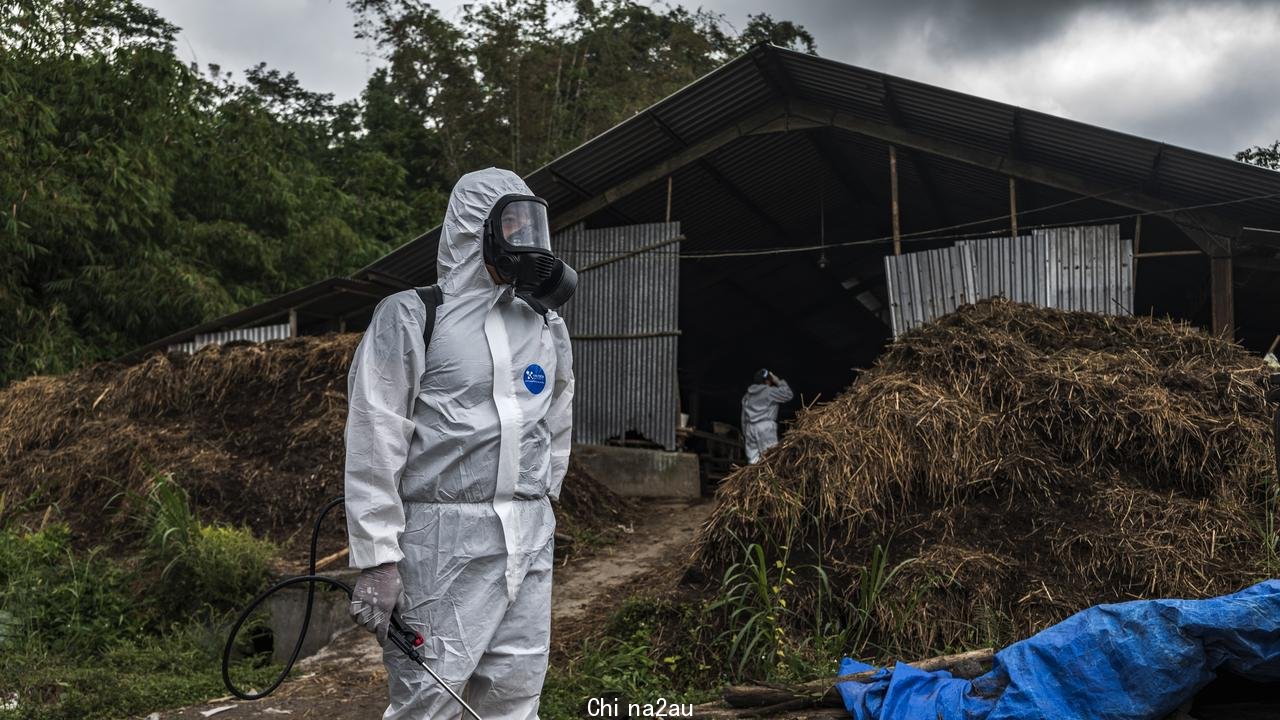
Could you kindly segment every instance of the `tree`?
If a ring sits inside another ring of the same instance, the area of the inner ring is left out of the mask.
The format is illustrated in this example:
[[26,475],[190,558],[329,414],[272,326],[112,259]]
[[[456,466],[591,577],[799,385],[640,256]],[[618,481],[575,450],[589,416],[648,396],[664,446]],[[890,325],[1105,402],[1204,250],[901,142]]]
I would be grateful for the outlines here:
[[1275,170],[1280,170],[1280,141],[1276,141],[1269,146],[1257,146],[1240,151],[1235,155],[1235,159],[1241,161]]
[[304,91],[293,76],[257,66],[240,85],[214,67],[205,75],[181,63],[173,52],[174,27],[135,0],[22,0],[0,9],[0,194],[6,209],[0,248],[7,260],[0,268],[0,382],[35,372],[59,372],[93,360],[112,357],[176,330],[328,276],[349,272],[403,241],[412,228],[401,167],[354,136],[336,137],[338,109],[329,97]]
[[381,88],[441,138],[440,151],[449,177],[493,163],[527,173],[700,77],[760,41],[814,51],[813,37],[801,26],[754,14],[741,35],[726,33],[723,17],[701,10],[691,11],[679,6],[656,8],[629,0],[580,0],[574,3],[543,0],[504,0],[466,5],[456,25],[445,20],[424,0],[353,0],[349,3],[359,17],[358,36],[375,40],[389,66]]
[[751,46],[761,43],[768,43],[792,50],[816,55],[816,43],[814,38],[804,27],[789,21],[776,21],[767,14],[748,15],[748,23],[740,37],[740,43]]
[[465,6],[459,22],[446,21],[424,0],[350,0],[358,15],[357,35],[375,40],[386,62],[370,79],[359,100],[341,103],[303,87],[294,74],[257,64],[239,78],[215,65],[201,69],[184,64],[173,52],[177,28],[137,0],[13,0],[0,6],[0,210],[0,383],[36,372],[57,372],[121,354],[165,335],[324,278],[351,272],[440,221],[453,182],[465,171],[493,164],[527,173],[701,76],[759,41],[813,51],[813,39],[802,27],[756,14],[738,35],[718,15],[676,6],[649,7],[630,0],[492,0]]

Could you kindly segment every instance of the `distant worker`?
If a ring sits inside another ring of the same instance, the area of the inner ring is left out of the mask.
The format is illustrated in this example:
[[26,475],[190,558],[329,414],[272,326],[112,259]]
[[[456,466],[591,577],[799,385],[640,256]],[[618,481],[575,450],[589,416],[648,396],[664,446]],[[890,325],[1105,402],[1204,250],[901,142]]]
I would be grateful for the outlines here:
[[[383,642],[393,610],[425,639],[420,655],[484,720],[536,720],[548,660],[555,521],[551,501],[559,495],[569,458],[574,380],[568,330],[555,311],[575,290],[577,274],[553,254],[545,204],[512,172],[490,168],[463,176],[451,192],[438,243],[438,293],[413,289],[393,294],[379,304],[355,354],[349,374],[349,409],[346,430],[345,493],[351,564],[359,569],[349,613]],[[422,668],[385,643],[390,701],[385,720],[460,718],[461,708]]]
[[778,443],[777,426],[777,418],[779,406],[793,399],[794,395],[787,382],[766,369],[762,369],[753,374],[753,380],[742,400],[742,429],[748,462],[754,464],[766,450]]

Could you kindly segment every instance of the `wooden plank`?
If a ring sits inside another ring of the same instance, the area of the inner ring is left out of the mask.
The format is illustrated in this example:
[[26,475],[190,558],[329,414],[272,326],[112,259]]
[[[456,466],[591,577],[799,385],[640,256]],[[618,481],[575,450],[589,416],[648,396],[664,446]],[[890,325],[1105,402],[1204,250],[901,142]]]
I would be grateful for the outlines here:
[[1231,257],[1210,257],[1211,291],[1211,329],[1213,333],[1234,340],[1234,302],[1232,261]]

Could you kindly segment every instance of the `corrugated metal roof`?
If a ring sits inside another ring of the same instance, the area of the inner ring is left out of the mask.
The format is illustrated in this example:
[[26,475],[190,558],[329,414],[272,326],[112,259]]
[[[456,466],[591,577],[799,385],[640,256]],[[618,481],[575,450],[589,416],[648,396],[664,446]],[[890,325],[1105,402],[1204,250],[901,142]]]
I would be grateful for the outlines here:
[[394,290],[380,284],[344,278],[330,278],[225,316],[167,336],[123,356],[121,360],[135,359],[155,350],[163,350],[169,346],[184,343],[201,334],[256,326],[274,319],[287,318],[291,310],[296,311],[302,321],[312,318],[327,320],[360,313],[365,309],[371,307]]
[[[554,176],[567,178],[584,191],[597,194],[665,160],[679,150],[729,126],[786,94],[882,123],[894,123],[889,98],[900,124],[917,133],[995,153],[1010,154],[1117,187],[1136,189],[1183,204],[1211,203],[1280,191],[1280,174],[1225,158],[1217,157],[805,54],[762,45],[531,174],[527,179],[536,194],[566,199],[554,209],[558,214],[589,198],[565,191]],[[815,189],[801,179],[827,173],[819,156],[791,137],[743,138],[715,153],[715,165],[748,196],[789,227]],[[998,191],[1004,181],[997,173],[928,155],[924,174],[910,156],[900,158],[900,191],[906,216],[933,220],[923,174],[936,175],[933,192],[946,204],[961,206],[949,214],[964,217],[967,209],[987,211],[992,203],[973,201]],[[688,210],[717,217],[717,226],[741,204],[733,194],[702,185],[722,183],[713,174],[694,170],[677,176],[689,250],[695,250],[704,238],[708,248],[723,247],[725,242],[693,231]],[[436,233],[431,231],[366,268],[355,276],[381,273],[419,284],[433,280]],[[882,185],[885,142],[833,132],[847,157],[872,169],[875,187]],[[1280,213],[1280,197],[1218,208],[1217,213],[1247,224],[1266,224]],[[665,184],[657,183],[649,196],[624,205],[638,205],[637,220],[653,220],[652,208],[665,207]],[[785,76],[780,88],[771,82],[761,67],[773,60]],[[760,187],[756,175],[775,175],[772,186]],[[663,124],[677,135],[678,141],[662,129]],[[908,213],[907,202],[920,205]]]

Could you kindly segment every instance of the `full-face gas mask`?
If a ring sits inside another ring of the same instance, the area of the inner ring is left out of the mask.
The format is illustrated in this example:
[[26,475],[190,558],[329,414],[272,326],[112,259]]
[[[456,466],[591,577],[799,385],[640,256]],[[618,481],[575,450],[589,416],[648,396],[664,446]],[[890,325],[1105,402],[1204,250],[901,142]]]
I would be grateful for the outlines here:
[[577,273],[552,253],[546,201],[538,197],[525,195],[505,195],[497,201],[485,222],[483,244],[485,261],[494,267],[501,279],[514,285],[517,294],[541,312],[560,307],[573,295],[577,284]]

